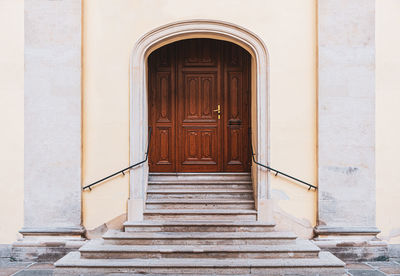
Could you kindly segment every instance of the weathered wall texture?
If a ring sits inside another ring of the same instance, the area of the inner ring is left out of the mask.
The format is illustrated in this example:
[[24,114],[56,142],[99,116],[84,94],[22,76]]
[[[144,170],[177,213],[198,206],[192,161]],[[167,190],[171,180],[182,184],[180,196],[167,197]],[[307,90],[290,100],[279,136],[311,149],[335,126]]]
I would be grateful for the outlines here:
[[23,221],[23,154],[24,93],[24,0],[0,0],[0,109],[0,125],[2,129],[0,133],[0,234],[0,243],[10,243],[16,240],[18,236],[18,230],[22,227]]
[[400,37],[399,33],[400,27],[400,1],[396,0],[376,0],[376,128],[377,194],[377,226],[382,232],[379,237],[393,243],[400,243],[400,217],[399,213],[400,207],[400,123],[400,50]]
[[[129,160],[129,60],[133,46],[140,36],[157,27],[168,23],[186,19],[208,19],[221,20],[234,23],[253,31],[266,43],[270,56],[270,111],[271,165],[312,183],[316,183],[316,6],[315,0],[252,1],[248,2],[227,0],[221,1],[170,1],[84,0],[83,58],[83,184],[89,183],[127,165]],[[83,214],[84,224],[89,230],[125,212],[129,186],[129,176],[119,176],[99,186],[91,192],[83,192]],[[272,175],[271,179],[275,197],[281,199],[278,204],[285,212],[289,213],[311,225],[315,224],[316,208],[316,195],[300,185]]]
[[318,124],[319,200],[318,209],[320,226],[348,228],[353,227],[375,227],[375,69],[375,0],[319,0],[318,5],[318,51],[319,61]]
[[24,230],[38,229],[80,228],[81,220],[81,63],[81,0],[57,1],[47,1],[25,0],[25,50],[24,137]]

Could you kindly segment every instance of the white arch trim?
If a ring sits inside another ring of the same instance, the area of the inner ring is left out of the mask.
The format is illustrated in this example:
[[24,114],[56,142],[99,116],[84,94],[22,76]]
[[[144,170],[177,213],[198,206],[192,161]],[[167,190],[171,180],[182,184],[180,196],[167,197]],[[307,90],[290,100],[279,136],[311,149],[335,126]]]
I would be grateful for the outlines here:
[[[147,145],[148,131],[147,76],[147,57],[151,52],[160,47],[178,40],[193,38],[212,38],[229,41],[239,45],[247,50],[252,56],[252,91],[252,97],[256,96],[256,115],[252,117],[253,134],[252,139],[258,161],[265,164],[269,164],[269,99],[268,64],[269,60],[266,46],[258,36],[242,27],[227,22],[208,20],[186,20],[164,25],[147,33],[136,42],[131,55],[130,75],[130,164],[140,161],[144,156]],[[142,221],[146,194],[148,174],[148,163],[130,171],[130,197],[128,201],[128,221]],[[255,194],[259,220],[264,220],[266,210],[265,201],[270,198],[270,190],[267,171],[259,167],[253,170],[253,180],[256,184]]]

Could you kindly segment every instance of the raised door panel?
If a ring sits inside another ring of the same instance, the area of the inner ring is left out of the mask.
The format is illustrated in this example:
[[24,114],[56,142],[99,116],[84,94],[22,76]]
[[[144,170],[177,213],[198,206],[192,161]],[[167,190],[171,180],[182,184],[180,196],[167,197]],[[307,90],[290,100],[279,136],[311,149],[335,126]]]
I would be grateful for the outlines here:
[[170,127],[157,127],[155,130],[154,134],[156,154],[153,156],[153,160],[156,160],[155,165],[161,166],[164,165],[172,165],[174,161],[173,158],[173,153],[174,145],[172,137],[172,128]]
[[217,157],[216,153],[217,143],[217,133],[216,128],[190,127],[184,127],[183,132],[184,147],[182,165],[210,165],[217,166]]
[[217,113],[213,111],[220,104],[222,89],[221,57],[218,53],[219,41],[207,39],[192,39],[180,43],[178,52],[181,56],[178,59],[178,91],[177,104],[179,109],[177,118],[178,130],[178,170],[187,172],[216,171],[220,171],[222,167],[222,139],[221,124]]
[[249,160],[250,162],[249,144],[248,146],[249,139],[248,135],[250,114],[249,75],[248,67],[249,65],[249,55],[242,49],[235,45],[227,44],[225,50],[225,62],[224,67],[225,83],[224,98],[224,121],[225,127],[224,136],[224,171],[248,171],[250,167]]
[[183,57],[183,61],[182,63],[183,67],[212,67],[217,66],[218,59],[217,54],[217,41],[208,39],[190,39],[180,44],[184,44],[182,48]]
[[231,148],[226,150],[226,165],[236,165],[243,166],[243,154],[242,149],[244,140],[242,135],[244,134],[242,130],[243,126],[242,102],[242,93],[243,89],[242,82],[242,72],[228,72],[227,84],[227,88],[229,92],[226,96],[226,103],[225,112],[227,119],[227,129],[226,133],[227,137],[227,144]]
[[217,105],[217,98],[216,74],[203,74],[189,73],[185,72],[183,75],[183,84],[182,99],[184,102],[183,106],[184,110],[183,123],[193,123],[216,122],[217,117],[213,110]]
[[164,47],[150,55],[148,60],[149,68],[149,95],[148,99],[149,105],[149,124],[152,128],[152,137],[150,145],[149,160],[150,171],[168,172],[176,170],[176,146],[175,139],[176,135],[175,114],[175,69],[174,46],[170,46]]
[[178,100],[179,104],[178,123],[179,134],[178,139],[178,147],[180,151],[178,163],[178,169],[182,171],[192,172],[209,171],[216,171],[220,170],[222,164],[221,147],[222,140],[218,115],[213,111],[217,106],[220,91],[217,86],[217,78],[216,73],[181,72],[182,83]]
[[156,91],[155,89],[156,99],[155,103],[156,107],[156,123],[171,123],[173,119],[173,116],[171,108],[173,105],[172,103],[173,97],[171,89],[171,72],[157,72],[156,75]]

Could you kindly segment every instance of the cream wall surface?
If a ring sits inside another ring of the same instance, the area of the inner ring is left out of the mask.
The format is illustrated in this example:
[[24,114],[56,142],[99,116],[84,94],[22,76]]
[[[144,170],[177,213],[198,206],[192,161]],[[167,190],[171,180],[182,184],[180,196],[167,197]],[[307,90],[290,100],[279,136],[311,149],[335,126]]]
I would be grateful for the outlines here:
[[376,125],[376,140],[377,200],[377,226],[382,231],[379,237],[393,243],[400,243],[400,217],[399,213],[400,207],[400,110],[400,36],[399,32],[400,28],[400,1],[396,0],[376,0]]
[[[185,19],[204,18],[228,21],[242,26],[254,32],[265,41],[270,54],[271,165],[300,177],[312,183],[316,181],[316,32],[316,4],[315,0],[254,1],[245,5],[240,1],[167,1],[85,0],[83,22],[83,115],[83,185],[127,165],[129,160],[129,59],[133,45],[141,35],[154,28],[167,23]],[[1,35],[0,52],[0,122],[4,129],[0,138],[0,219],[0,243],[10,243],[17,239],[23,220],[23,75],[24,13],[23,0],[0,0],[0,31]],[[394,32],[400,28],[400,3],[396,0],[377,0],[376,5],[376,73],[377,211],[377,225],[382,231],[380,237],[395,243],[400,243],[400,223],[398,217],[400,190],[398,183],[400,172],[398,168],[400,152],[400,112],[398,108],[400,85],[398,78],[400,74],[400,37]],[[84,226],[92,229],[126,212],[126,201],[128,196],[129,178],[125,176],[115,178],[84,194],[83,203]],[[315,225],[316,195],[293,182],[272,176],[274,195],[283,211],[305,225]]]
[[16,240],[19,235],[18,230],[23,226],[23,194],[24,176],[23,172],[24,166],[24,138],[23,134],[24,130],[24,0],[0,0],[0,125],[2,129],[0,133],[0,244],[5,243],[10,243]]
[[[270,56],[270,155],[271,165],[312,183],[316,182],[316,6],[315,0],[254,1],[250,2],[236,1],[168,1],[84,0],[83,17],[83,84],[83,184],[87,184],[129,164],[129,59],[133,46],[140,36],[155,28],[168,23],[188,19],[209,19],[227,21],[241,26],[255,33],[266,43]],[[85,192],[83,199],[83,218],[85,227],[92,229],[126,212],[126,201],[128,197],[129,177],[120,176],[100,185],[91,192]],[[316,214],[316,194],[297,184],[279,177],[271,177],[274,198],[280,199],[278,205],[283,213],[290,214],[304,225],[311,226],[315,224]]]

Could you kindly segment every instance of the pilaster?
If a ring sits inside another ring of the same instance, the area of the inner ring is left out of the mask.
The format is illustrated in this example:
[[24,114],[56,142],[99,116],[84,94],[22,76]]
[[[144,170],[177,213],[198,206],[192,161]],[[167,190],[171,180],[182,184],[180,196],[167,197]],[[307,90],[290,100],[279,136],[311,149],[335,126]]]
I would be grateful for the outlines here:
[[[318,0],[318,159],[319,163],[318,170],[319,182],[318,197],[318,225],[315,231],[317,235],[316,241],[319,246],[329,249],[342,258],[369,259],[381,256],[382,252],[375,253],[366,247],[383,246],[382,242],[376,243],[376,234],[380,232],[375,226],[375,216],[376,212],[375,199],[375,48],[375,0]],[[364,247],[361,251],[353,247]]]
[[[77,248],[81,242],[84,231],[81,225],[81,0],[55,1],[25,0],[25,41],[24,148],[24,226],[20,232],[24,237],[13,245],[14,253],[18,253],[21,257],[22,248],[30,248],[28,257],[40,259],[40,255],[52,253],[59,254],[66,248]],[[35,251],[33,248],[43,248]],[[48,250],[54,247],[54,251]]]

